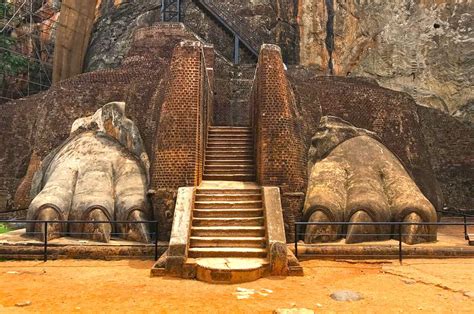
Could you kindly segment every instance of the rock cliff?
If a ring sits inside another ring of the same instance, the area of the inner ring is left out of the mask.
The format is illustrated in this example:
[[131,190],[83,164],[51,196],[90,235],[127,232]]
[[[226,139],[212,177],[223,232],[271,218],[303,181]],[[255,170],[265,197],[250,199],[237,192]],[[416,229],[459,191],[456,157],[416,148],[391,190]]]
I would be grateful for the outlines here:
[[302,65],[316,65],[326,72],[341,76],[354,75],[374,78],[381,86],[408,93],[415,98],[418,104],[438,109],[452,114],[458,109],[464,106],[474,98],[473,79],[474,67],[472,26],[474,22],[472,14],[473,4],[471,0],[394,0],[390,1],[378,0],[328,0],[322,1],[300,0],[298,21],[300,29],[300,60]]

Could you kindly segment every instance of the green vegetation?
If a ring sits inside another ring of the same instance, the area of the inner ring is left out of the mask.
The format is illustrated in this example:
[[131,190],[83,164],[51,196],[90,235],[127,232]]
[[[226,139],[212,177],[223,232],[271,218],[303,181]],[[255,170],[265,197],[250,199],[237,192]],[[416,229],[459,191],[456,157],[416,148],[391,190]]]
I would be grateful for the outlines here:
[[11,231],[8,227],[7,225],[0,223],[0,234],[5,233]]
[[[28,58],[14,52],[14,47],[16,43],[16,39],[10,36],[11,29],[6,28],[0,35],[0,86],[4,87],[7,82],[7,78],[12,76],[14,77],[22,73],[26,73],[28,69],[28,65],[29,61]],[[2,28],[12,17],[14,13],[12,3],[0,3],[0,28]],[[11,21],[10,25],[16,25],[17,21]]]

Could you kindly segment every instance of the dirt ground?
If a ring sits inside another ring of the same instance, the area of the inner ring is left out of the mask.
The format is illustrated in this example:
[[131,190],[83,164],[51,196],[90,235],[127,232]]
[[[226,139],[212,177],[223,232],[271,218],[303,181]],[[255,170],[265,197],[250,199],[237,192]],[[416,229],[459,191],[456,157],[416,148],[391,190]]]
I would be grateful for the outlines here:
[[[150,278],[149,274],[153,261],[90,261],[70,260],[50,261],[46,263],[29,261],[17,262],[0,262],[0,313],[40,312],[45,313],[107,313],[111,312],[202,313],[270,313],[277,308],[310,308],[316,312],[373,313],[427,312],[446,313],[474,312],[474,259],[452,259],[448,260],[407,260],[401,267],[398,262],[310,261],[302,262],[305,270],[305,277],[265,278],[254,282],[236,285],[213,285],[197,281],[168,278]],[[363,300],[351,302],[338,302],[331,299],[329,294],[339,290],[351,290],[362,294]],[[262,287],[271,290],[261,294],[256,293],[247,299],[238,299],[236,293],[238,287],[262,291]],[[30,301],[30,305],[21,308],[14,304]]]

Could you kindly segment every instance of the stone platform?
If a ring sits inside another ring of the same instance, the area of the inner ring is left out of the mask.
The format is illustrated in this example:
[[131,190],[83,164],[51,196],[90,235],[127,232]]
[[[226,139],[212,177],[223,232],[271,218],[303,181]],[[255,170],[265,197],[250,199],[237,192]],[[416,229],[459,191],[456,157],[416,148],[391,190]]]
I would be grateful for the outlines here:
[[[306,244],[301,241],[298,244],[298,257],[300,260],[317,259],[338,259],[342,258],[357,259],[397,259],[399,255],[399,241],[393,240],[355,244],[345,244],[343,239],[337,242],[317,244]],[[460,225],[455,226],[438,226],[438,233],[437,242],[433,243],[425,243],[413,245],[402,244],[402,254],[403,258],[451,258],[474,257],[474,246],[470,246],[464,238],[464,227]],[[463,222],[462,218],[442,218],[441,222]],[[295,250],[294,245],[289,244],[289,248],[294,252]],[[470,232],[474,231],[474,226],[469,229]]]
[[[154,244],[147,244],[125,240],[118,238],[112,238],[109,243],[105,243],[68,237],[63,237],[58,239],[50,240],[47,247],[48,259],[104,259],[108,260],[115,259],[153,259],[155,254],[154,250],[155,248]],[[0,259],[29,259],[27,260],[43,259],[44,255],[44,243],[34,239],[25,235],[25,229],[20,229],[3,234],[0,234]],[[162,254],[168,246],[168,242],[158,242],[158,257]]]

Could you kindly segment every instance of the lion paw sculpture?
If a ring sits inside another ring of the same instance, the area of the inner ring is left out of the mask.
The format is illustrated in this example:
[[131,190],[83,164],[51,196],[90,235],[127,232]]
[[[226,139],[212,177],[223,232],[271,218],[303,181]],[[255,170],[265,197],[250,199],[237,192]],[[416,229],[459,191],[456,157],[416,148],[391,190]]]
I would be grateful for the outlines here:
[[[76,120],[73,124],[70,137],[44,159],[33,180],[32,191],[34,198],[28,209],[27,218],[39,222],[27,224],[27,232],[41,239],[45,236],[44,224],[40,221],[68,221],[68,223],[48,223],[46,236],[50,239],[68,235],[107,243],[113,233],[123,238],[134,241],[149,242],[149,231],[146,223],[93,223],[100,221],[111,221],[138,222],[148,220],[151,215],[146,195],[148,184],[149,161],[137,128],[125,115],[125,103],[114,102],[105,105],[92,116]],[[74,221],[90,221],[90,223],[74,223]]]
[[[374,133],[364,129],[360,129],[339,118],[327,116],[322,118],[318,130],[312,139],[309,160],[309,178],[307,194],[304,207],[304,218],[310,222],[407,222],[416,223],[437,221],[437,215],[433,206],[422,193],[396,156],[383,145]],[[428,225],[402,225],[401,230],[395,225],[352,225],[346,226],[317,224],[319,225],[307,225],[304,242],[309,243],[337,241],[345,236],[346,243],[387,240],[401,231],[403,243],[412,244],[436,240],[436,227]]]

